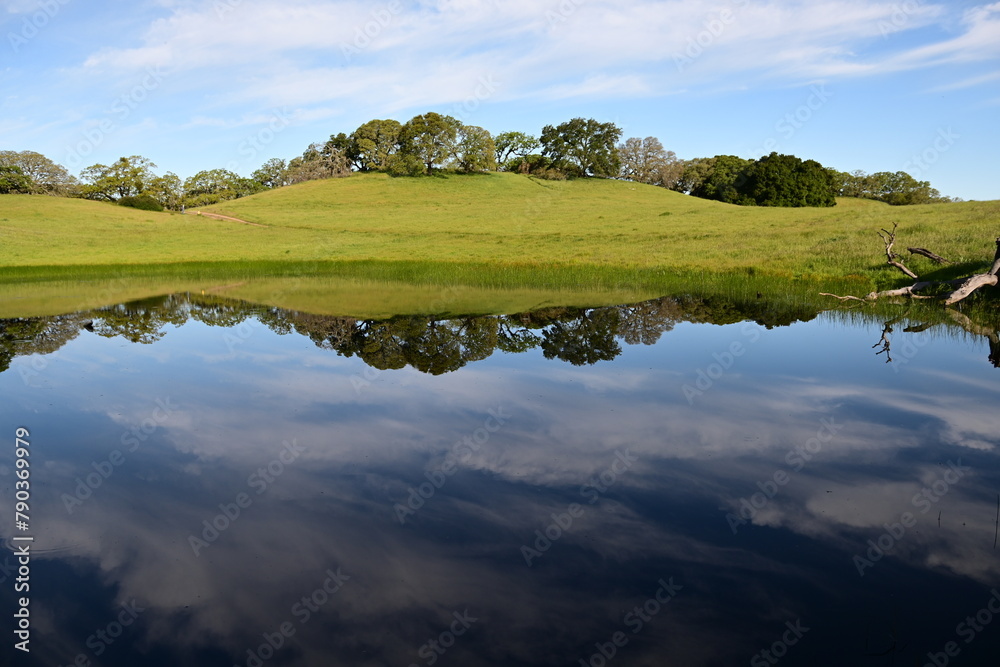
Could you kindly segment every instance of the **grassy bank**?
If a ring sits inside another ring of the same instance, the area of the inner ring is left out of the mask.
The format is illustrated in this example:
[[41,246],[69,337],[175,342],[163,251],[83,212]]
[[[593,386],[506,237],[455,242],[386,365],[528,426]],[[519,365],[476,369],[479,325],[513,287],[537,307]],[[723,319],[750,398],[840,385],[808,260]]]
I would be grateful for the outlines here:
[[[828,278],[855,275],[882,282],[896,277],[881,268],[881,244],[873,231],[899,223],[901,244],[926,246],[955,261],[979,265],[991,258],[1000,220],[1000,201],[895,208],[873,201],[843,200],[830,209],[783,209],[738,207],[685,196],[659,188],[620,181],[592,180],[549,182],[512,174],[395,179],[376,174],[300,184],[204,209],[265,225],[258,227],[188,215],[148,213],[94,202],[40,197],[0,196],[0,232],[4,245],[2,280],[59,273],[58,268],[23,270],[27,267],[126,267],[140,275],[152,265],[223,263],[253,271],[286,263],[399,262],[398,273],[449,274],[456,265],[491,267],[498,272],[545,267],[609,271],[662,270],[677,272],[754,272],[776,276]],[[917,258],[918,271],[928,268]]]
[[174,292],[213,294],[310,313],[375,318],[404,314],[423,315],[494,314],[525,311],[548,306],[592,306],[631,303],[668,294],[714,294],[737,300],[765,300],[793,305],[826,303],[826,298],[816,296],[823,288],[846,292],[864,292],[866,281],[848,280],[817,282],[738,272],[675,271],[578,266],[562,267],[414,262],[278,262],[190,263],[128,267],[85,266],[73,267],[23,267],[0,270],[0,318],[49,315],[78,311]]

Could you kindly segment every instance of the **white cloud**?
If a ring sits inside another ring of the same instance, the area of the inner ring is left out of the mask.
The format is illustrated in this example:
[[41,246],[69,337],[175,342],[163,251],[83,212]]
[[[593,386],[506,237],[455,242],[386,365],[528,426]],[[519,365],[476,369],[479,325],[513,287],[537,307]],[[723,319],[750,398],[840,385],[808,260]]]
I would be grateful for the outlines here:
[[[921,5],[904,14],[897,3],[867,3],[843,0],[814,3],[791,1],[747,4],[741,1],[692,3],[639,0],[628,3],[595,1],[579,5],[486,2],[478,0],[426,2],[393,15],[386,6],[349,2],[256,0],[243,2],[221,15],[214,5],[169,3],[170,16],[153,21],[138,46],[105,48],[84,60],[83,74],[161,66],[188,77],[182,86],[226,89],[226,100],[274,104],[335,106],[345,100],[391,110],[456,102],[470,95],[479,77],[489,74],[504,82],[497,98],[639,97],[693,85],[711,86],[734,77],[788,77],[797,80],[861,75],[997,56],[999,26],[997,4],[970,10],[960,20],[960,35],[915,47],[900,35],[945,19],[944,5]],[[872,43],[890,54],[873,56],[866,52]]]

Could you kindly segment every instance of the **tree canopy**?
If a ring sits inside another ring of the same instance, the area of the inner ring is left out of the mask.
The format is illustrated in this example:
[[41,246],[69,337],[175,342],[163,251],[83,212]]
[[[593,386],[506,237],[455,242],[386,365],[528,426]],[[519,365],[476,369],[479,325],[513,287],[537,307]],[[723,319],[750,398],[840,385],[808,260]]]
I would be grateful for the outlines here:
[[57,164],[42,154],[32,151],[11,151],[5,150],[0,152],[0,167],[7,166],[20,168],[22,174],[29,178],[32,184],[31,189],[31,194],[48,194],[60,196],[68,196],[76,193],[79,183],[62,165]]
[[426,173],[431,173],[436,165],[442,165],[454,154],[460,122],[452,117],[439,114],[433,111],[414,117],[402,127],[400,135],[400,149],[420,160],[425,165]]
[[18,166],[6,165],[0,165],[0,194],[31,194],[34,188],[34,184],[28,176],[24,174],[22,168]]
[[803,160],[791,155],[783,155],[773,152],[749,164],[743,175],[743,182],[736,186],[742,197],[759,206],[814,207],[835,206],[834,179],[827,169],[814,160]]
[[461,125],[459,129],[454,152],[455,165],[462,171],[469,173],[496,170],[496,147],[494,141],[489,132],[479,126]]
[[869,174],[859,170],[850,173],[831,171],[831,175],[834,181],[838,196],[865,198],[882,201],[892,205],[905,205],[939,203],[946,203],[952,201],[950,197],[944,197],[926,181],[919,181],[906,172],[880,172]]
[[352,134],[350,139],[357,157],[358,168],[362,171],[380,171],[388,169],[392,155],[398,150],[403,125],[395,120],[388,119],[384,120],[372,120],[363,124]]
[[86,183],[82,188],[82,193],[85,198],[115,202],[121,198],[143,194],[156,177],[152,170],[156,165],[146,158],[139,156],[121,157],[111,165],[95,164],[83,170],[82,177]]
[[515,158],[525,158],[539,148],[541,144],[535,137],[519,131],[500,132],[494,139],[496,164],[500,167],[506,167],[509,161]]
[[620,161],[616,145],[623,132],[613,123],[602,123],[593,119],[575,118],[556,126],[548,125],[544,127],[540,139],[544,155],[551,158],[555,167],[579,176],[615,177],[620,173]]
[[263,185],[252,179],[243,177],[231,171],[223,169],[201,171],[184,181],[184,201],[185,205],[194,207],[207,205],[251,195],[265,189]]
[[779,206],[831,206],[836,196],[870,198],[896,205],[948,202],[936,189],[904,172],[843,172],[825,168],[816,161],[775,153],[751,161],[731,154],[681,160],[656,137],[631,137],[620,143],[622,132],[614,123],[577,117],[557,125],[546,125],[538,138],[522,131],[507,131],[494,135],[481,126],[467,125],[452,116],[427,111],[403,123],[393,119],[372,119],[350,133],[331,134],[328,140],[311,144],[301,155],[290,159],[270,158],[247,178],[225,169],[203,170],[184,181],[171,172],[157,176],[153,162],[141,156],[122,157],[109,165],[95,164],[81,171],[82,186],[65,168],[36,152],[0,150],[0,193],[51,194],[117,202],[124,198],[147,195],[169,210],[179,210],[183,205],[198,206],[310,180],[347,176],[356,171],[379,171],[395,176],[416,176],[445,171],[469,173],[502,170],[548,179],[596,177],[617,178],[666,188],[694,196],[740,205]]
[[628,139],[617,147],[621,164],[621,171],[620,176],[625,179],[647,184],[665,186],[676,181],[680,174],[681,166],[674,152],[665,150],[661,142],[655,137],[650,136],[643,139],[634,137]]

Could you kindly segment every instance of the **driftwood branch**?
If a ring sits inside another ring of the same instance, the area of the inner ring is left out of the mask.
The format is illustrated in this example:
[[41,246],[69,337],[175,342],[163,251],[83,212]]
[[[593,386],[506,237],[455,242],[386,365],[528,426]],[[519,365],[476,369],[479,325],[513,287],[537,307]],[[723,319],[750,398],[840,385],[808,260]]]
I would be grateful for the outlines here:
[[948,260],[924,248],[916,247],[910,247],[906,249],[912,254],[918,254],[926,257],[938,264],[948,264],[953,263]]
[[820,295],[825,296],[829,296],[838,299],[842,301],[853,300],[865,303],[866,299],[850,295],[842,296],[830,293],[820,293]]
[[990,269],[987,273],[974,275],[969,277],[955,290],[945,298],[945,304],[950,305],[962,300],[978,289],[985,286],[995,286],[998,282],[998,272],[1000,272],[1000,236],[996,240],[996,250],[993,263]]
[[[996,250],[993,263],[988,272],[954,280],[940,281],[923,281],[914,273],[896,259],[900,256],[892,251],[896,240],[896,223],[891,231],[883,229],[877,233],[883,241],[888,264],[897,268],[917,282],[902,288],[872,292],[862,298],[850,295],[842,296],[822,292],[821,295],[834,297],[842,301],[852,300],[861,301],[874,301],[881,298],[904,297],[919,299],[940,298],[919,294],[929,288],[946,285],[954,288],[942,297],[945,305],[951,305],[964,299],[982,287],[1000,285],[1000,236],[996,240]],[[924,248],[907,248],[913,254],[920,254],[939,263],[949,261]]]
[[892,232],[883,228],[878,234],[882,239],[885,245],[885,251],[888,264],[900,270],[906,275],[914,280],[918,280],[919,276],[906,267],[903,263],[896,260],[901,256],[893,252],[893,247],[895,243],[896,229],[899,223],[894,223]]

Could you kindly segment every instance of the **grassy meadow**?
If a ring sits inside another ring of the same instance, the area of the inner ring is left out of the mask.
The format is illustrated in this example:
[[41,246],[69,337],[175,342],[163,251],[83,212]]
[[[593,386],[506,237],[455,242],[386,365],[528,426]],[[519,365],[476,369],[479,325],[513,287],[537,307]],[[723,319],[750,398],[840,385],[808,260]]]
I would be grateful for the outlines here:
[[[972,271],[990,263],[1000,226],[1000,201],[896,207],[868,200],[841,199],[835,208],[768,208],[740,207],[691,197],[652,186],[609,180],[546,181],[504,173],[408,178],[371,174],[304,183],[204,208],[265,226],[253,226],[188,214],[146,212],[92,201],[21,195],[0,195],[0,238],[3,244],[0,297],[4,302],[30,289],[55,291],[56,282],[146,281],[144,292],[161,288],[251,290],[248,283],[311,277],[381,286],[462,284],[484,289],[615,290],[630,288],[651,293],[667,287],[715,280],[770,292],[792,279],[854,285],[853,293],[900,282],[901,274],[884,267],[883,248],[875,230],[898,223],[898,250],[921,245],[959,263],[940,270],[921,257],[905,260],[915,271],[944,277]],[[255,295],[274,289],[266,284]]]

